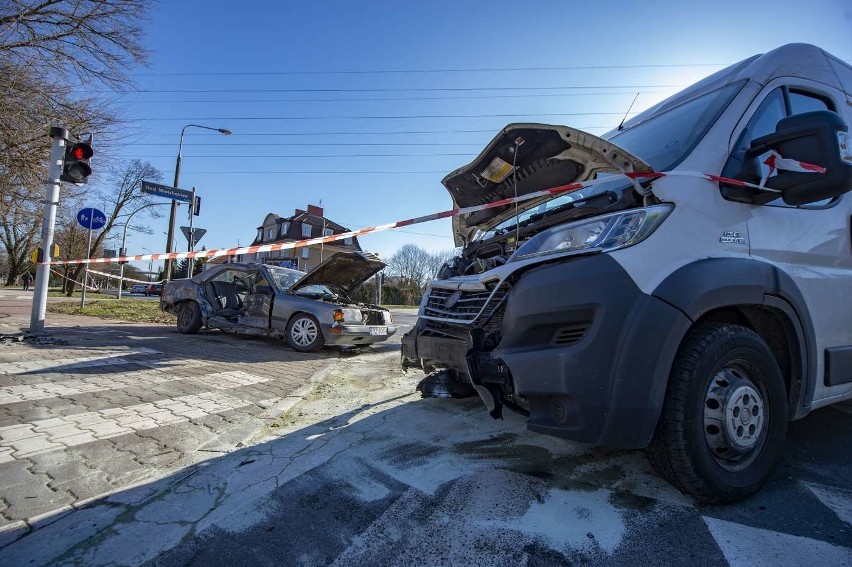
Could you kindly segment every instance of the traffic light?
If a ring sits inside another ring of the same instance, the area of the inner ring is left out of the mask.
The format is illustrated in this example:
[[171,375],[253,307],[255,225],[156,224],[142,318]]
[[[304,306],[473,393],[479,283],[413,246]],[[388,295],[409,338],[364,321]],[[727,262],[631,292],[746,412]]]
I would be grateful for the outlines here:
[[87,178],[92,172],[89,161],[93,154],[93,151],[90,144],[79,140],[68,140],[66,144],[66,148],[61,177],[61,180],[77,184],[85,183]]
[[200,213],[201,200],[200,196],[195,195],[195,201],[192,208],[192,214],[196,216],[198,216]]

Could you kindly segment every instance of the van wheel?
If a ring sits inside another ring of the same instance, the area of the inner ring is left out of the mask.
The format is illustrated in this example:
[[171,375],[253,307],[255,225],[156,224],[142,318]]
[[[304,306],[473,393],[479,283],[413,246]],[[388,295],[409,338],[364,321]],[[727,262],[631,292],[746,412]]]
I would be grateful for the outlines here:
[[730,502],[742,499],[756,492],[768,479],[783,453],[787,424],[787,401],[785,385],[779,368],[768,346],[761,337],[746,327],[730,324],[707,324],[689,331],[680,348],[672,368],[661,418],[647,453],[650,462],[657,472],[682,491],[703,502]]
[[314,352],[319,350],[324,344],[324,338],[318,322],[313,316],[306,314],[299,314],[292,317],[287,326],[286,335],[289,346],[293,349],[300,352]]
[[185,301],[179,304],[177,315],[177,328],[180,334],[194,334],[198,332],[202,325],[200,308],[197,302],[193,301]]

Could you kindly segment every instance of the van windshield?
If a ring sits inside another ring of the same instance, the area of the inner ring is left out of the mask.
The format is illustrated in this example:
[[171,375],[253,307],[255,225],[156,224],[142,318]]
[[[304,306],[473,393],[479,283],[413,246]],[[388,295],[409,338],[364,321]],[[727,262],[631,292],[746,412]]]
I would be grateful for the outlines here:
[[648,117],[643,117],[644,112],[632,120],[636,125],[621,131],[612,131],[603,137],[637,156],[649,164],[656,171],[666,171],[672,169],[686,157],[704,136],[743,86],[746,81],[738,81],[703,95],[656,115],[652,111],[646,111]]

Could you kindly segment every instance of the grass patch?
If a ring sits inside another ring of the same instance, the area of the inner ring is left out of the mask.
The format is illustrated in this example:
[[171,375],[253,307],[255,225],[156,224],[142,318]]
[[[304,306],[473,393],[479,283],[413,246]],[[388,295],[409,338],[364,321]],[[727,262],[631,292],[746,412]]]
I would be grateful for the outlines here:
[[[79,290],[75,290],[71,296],[68,296],[58,288],[52,288],[48,290],[48,297],[75,298],[80,299],[83,293]],[[91,298],[99,300],[113,300],[117,299],[117,296],[102,294],[91,291],[87,291],[86,295],[87,299]]]
[[177,321],[174,315],[159,310],[159,302],[134,299],[122,299],[121,301],[96,299],[88,303],[81,310],[78,304],[68,302],[54,303],[48,303],[47,312],[74,315],[83,315],[130,322],[135,322],[169,324],[173,324]]

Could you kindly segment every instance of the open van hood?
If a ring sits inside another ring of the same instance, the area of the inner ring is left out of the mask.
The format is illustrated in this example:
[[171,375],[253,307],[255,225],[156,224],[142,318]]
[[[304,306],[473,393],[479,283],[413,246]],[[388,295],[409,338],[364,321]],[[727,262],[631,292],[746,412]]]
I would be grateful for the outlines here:
[[[647,172],[654,171],[647,163],[618,146],[587,132],[564,126],[529,123],[507,125],[488,145],[473,162],[450,173],[442,180],[456,207],[469,207],[562,185],[592,179],[599,173]],[[453,224],[456,246],[462,246],[470,242],[472,233],[479,228],[485,228],[515,212],[514,204],[453,217]],[[519,203],[519,211],[538,205],[544,198]]]
[[308,285],[323,285],[349,293],[362,283],[384,268],[387,264],[375,254],[364,252],[343,252],[335,254],[307,273],[292,286],[289,291],[293,292]]

